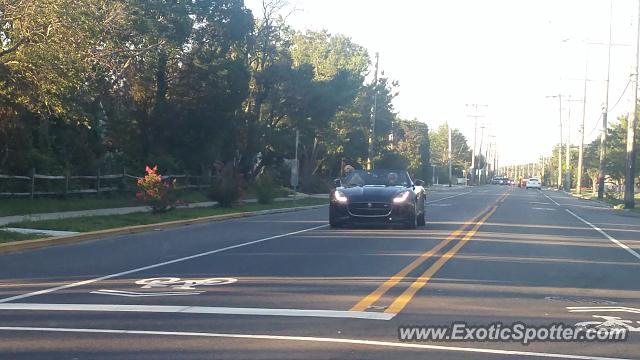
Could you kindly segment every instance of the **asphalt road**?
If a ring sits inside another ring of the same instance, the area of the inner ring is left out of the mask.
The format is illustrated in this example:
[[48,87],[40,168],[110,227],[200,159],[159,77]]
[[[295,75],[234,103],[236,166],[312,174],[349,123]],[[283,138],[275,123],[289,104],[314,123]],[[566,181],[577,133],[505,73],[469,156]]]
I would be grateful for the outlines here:
[[[327,208],[231,220],[0,255],[0,359],[454,359],[562,358],[569,359],[640,358],[640,218],[629,213],[610,210],[592,202],[575,199],[554,191],[526,190],[504,186],[484,186],[429,193],[427,226],[414,230],[384,229],[329,229]],[[457,321],[480,326],[521,323],[531,326],[605,321],[596,316],[616,317],[632,330],[626,342],[535,342],[525,346],[516,341],[399,341],[399,326],[449,325]]]

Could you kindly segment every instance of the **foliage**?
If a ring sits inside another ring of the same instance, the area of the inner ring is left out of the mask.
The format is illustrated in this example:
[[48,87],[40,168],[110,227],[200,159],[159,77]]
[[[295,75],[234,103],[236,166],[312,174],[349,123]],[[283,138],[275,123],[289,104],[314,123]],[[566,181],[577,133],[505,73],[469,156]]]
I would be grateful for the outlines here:
[[255,181],[253,186],[254,190],[258,203],[263,204],[268,204],[273,202],[277,195],[276,191],[275,182],[272,176],[268,172],[264,172],[259,175]]
[[[471,162],[471,150],[464,135],[458,129],[452,128],[452,147],[451,151],[452,171],[454,177],[464,177],[463,171],[469,167]],[[437,130],[429,133],[431,161],[434,165],[441,167],[448,166],[448,131],[447,124],[441,124]],[[448,174],[448,169],[446,173]]]
[[[170,172],[208,176],[217,171],[216,162],[233,163],[233,175],[223,176],[211,186],[210,195],[229,206],[241,197],[241,180],[252,181],[266,166],[273,170],[298,153],[301,190],[313,193],[327,190],[326,180],[338,176],[346,163],[362,168],[368,156],[371,112],[376,98],[373,157],[381,161],[399,161],[418,177],[429,178],[430,162],[442,163],[442,154],[430,156],[431,149],[438,151],[440,142],[426,136],[427,126],[417,121],[405,122],[399,119],[392,104],[400,85],[382,73],[375,84],[367,81],[372,61],[365,48],[344,35],[320,31],[297,31],[290,28],[282,14],[287,12],[285,0],[263,0],[262,14],[252,14],[241,0],[201,0],[185,1],[151,0],[0,0],[0,173],[26,174],[35,166],[41,172],[83,174],[101,169],[141,168],[151,162]],[[464,136],[454,132],[454,171],[461,171],[469,154]],[[300,134],[298,150],[294,145],[296,130]]]
[[226,208],[230,208],[242,198],[243,192],[242,188],[243,184],[242,175],[237,170],[235,164],[231,163],[224,164],[218,163],[216,167],[217,173],[209,189],[208,196],[211,200],[216,201],[220,207]]
[[178,192],[176,188],[176,179],[169,179],[163,180],[161,175],[157,171],[157,166],[150,168],[148,165],[145,170],[147,174],[142,178],[138,179],[137,184],[139,190],[136,194],[136,198],[150,206],[155,213],[167,211],[173,209],[178,202]]
[[394,143],[393,151],[402,154],[406,157],[407,163],[406,168],[412,174],[414,178],[426,181],[431,180],[430,151],[429,129],[427,124],[414,120],[399,120],[394,123],[393,139]]

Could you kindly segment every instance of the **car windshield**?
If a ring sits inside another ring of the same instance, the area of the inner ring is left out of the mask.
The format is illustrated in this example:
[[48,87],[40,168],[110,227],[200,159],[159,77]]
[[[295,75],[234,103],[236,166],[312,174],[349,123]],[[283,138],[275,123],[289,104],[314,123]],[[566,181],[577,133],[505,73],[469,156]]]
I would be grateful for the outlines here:
[[370,171],[360,170],[356,170],[346,176],[343,182],[343,186],[402,186],[406,187],[411,186],[412,183],[409,177],[405,171],[385,170],[374,170]]

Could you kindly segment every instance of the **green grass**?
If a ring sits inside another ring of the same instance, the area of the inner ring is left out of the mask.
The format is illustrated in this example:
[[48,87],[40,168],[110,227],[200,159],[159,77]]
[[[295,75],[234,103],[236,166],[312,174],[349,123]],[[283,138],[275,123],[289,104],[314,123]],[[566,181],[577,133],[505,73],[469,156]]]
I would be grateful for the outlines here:
[[[617,198],[611,195],[607,195],[606,192],[603,200],[613,206],[619,206],[624,204],[623,197],[622,199],[623,194],[619,194],[620,198]],[[586,191],[583,191],[580,197],[584,199],[591,200],[597,200],[597,193],[593,194],[590,190]],[[639,210],[640,204],[640,193],[635,193],[636,208],[633,210]],[[572,189],[572,193],[577,196],[577,193],[575,189]]]
[[142,225],[171,221],[193,219],[199,217],[273,209],[304,206],[327,204],[328,199],[307,198],[294,201],[281,201],[270,204],[247,204],[243,206],[229,209],[219,208],[209,208],[177,209],[164,213],[155,214],[149,213],[137,213],[122,215],[100,216],[96,216],[73,218],[56,220],[34,221],[30,221],[11,224],[11,227],[16,227],[34,229],[41,229],[84,232],[129,226]]
[[[0,216],[22,215],[29,214],[87,210],[138,206],[142,205],[135,197],[133,193],[119,193],[110,195],[105,194],[101,195],[70,196],[66,198],[45,197],[32,199],[26,198],[0,198]],[[180,196],[180,200],[190,203],[211,201],[204,191],[184,191]],[[293,192],[286,188],[276,189],[277,197],[283,197],[288,195]],[[252,189],[250,187],[243,196],[246,199],[255,197]]]
[[29,240],[47,237],[46,235],[32,234],[23,234],[12,232],[4,231],[0,231],[0,243],[16,242],[19,241]]
[[135,206],[140,204],[136,201],[133,195],[126,196],[122,195],[112,196],[114,197],[94,196],[62,198],[37,198],[33,199],[23,198],[4,198],[0,199],[0,216],[20,215],[27,214],[43,213],[67,211],[86,210],[104,208],[110,208]]

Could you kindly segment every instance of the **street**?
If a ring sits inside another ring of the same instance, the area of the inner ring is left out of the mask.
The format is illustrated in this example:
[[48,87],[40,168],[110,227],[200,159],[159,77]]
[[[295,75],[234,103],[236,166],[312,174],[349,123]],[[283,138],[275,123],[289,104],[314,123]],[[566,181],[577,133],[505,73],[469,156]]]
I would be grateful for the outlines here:
[[[328,207],[316,209],[222,221],[0,255],[0,359],[392,359],[473,359],[552,358],[565,359],[640,358],[640,217],[554,191],[525,190],[515,187],[489,185],[428,192],[427,225],[416,230],[376,228],[328,228]],[[593,316],[613,316],[629,322],[630,335],[626,342],[534,342],[528,345],[502,341],[399,341],[399,326],[449,325],[457,321],[478,325],[523,323],[537,327],[557,323],[572,324],[600,319]]]

